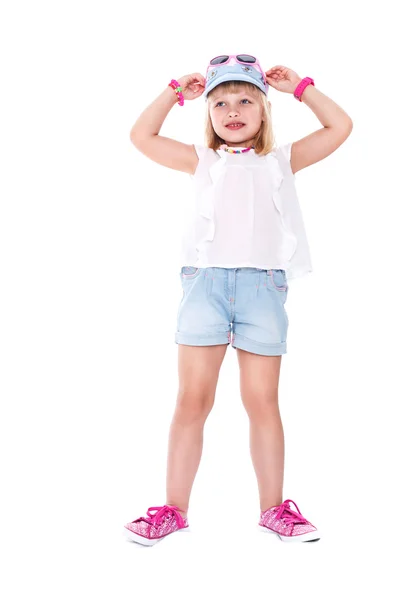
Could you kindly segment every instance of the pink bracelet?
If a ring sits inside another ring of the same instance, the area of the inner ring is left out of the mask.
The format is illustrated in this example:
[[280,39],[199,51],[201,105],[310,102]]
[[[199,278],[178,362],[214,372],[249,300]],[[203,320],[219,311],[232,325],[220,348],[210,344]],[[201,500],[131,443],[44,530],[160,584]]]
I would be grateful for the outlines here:
[[184,97],[182,93],[182,89],[178,81],[172,79],[170,83],[168,85],[172,87],[178,97],[178,102],[180,106],[184,106]]
[[299,83],[294,92],[294,97],[301,102],[301,97],[306,87],[311,84],[311,85],[315,85],[313,79],[309,77],[305,77],[307,78],[303,78],[301,82]]

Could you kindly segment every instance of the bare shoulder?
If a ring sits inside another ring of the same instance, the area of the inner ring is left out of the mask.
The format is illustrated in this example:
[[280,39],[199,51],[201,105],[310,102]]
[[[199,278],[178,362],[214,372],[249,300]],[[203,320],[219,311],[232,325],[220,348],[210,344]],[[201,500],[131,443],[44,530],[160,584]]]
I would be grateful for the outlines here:
[[166,167],[194,175],[199,161],[194,144],[186,144],[173,139],[162,136],[157,134],[141,139],[131,137],[132,142],[138,150],[153,161]]

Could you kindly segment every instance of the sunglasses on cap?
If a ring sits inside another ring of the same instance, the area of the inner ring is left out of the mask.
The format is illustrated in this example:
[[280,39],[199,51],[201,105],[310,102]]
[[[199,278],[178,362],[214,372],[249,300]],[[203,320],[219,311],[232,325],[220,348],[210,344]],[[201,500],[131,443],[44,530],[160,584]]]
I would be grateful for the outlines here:
[[236,63],[241,64],[250,64],[254,66],[263,76],[263,80],[266,84],[265,76],[261,66],[257,58],[251,55],[245,54],[240,54],[238,55],[222,55],[215,57],[210,61],[207,71],[211,68],[216,66],[225,64],[229,62],[233,59]]

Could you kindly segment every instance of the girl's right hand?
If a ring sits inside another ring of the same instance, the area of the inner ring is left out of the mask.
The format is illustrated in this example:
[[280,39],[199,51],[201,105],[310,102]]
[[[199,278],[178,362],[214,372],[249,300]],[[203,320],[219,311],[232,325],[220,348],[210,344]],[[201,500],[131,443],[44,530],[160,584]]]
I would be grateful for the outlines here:
[[193,73],[179,78],[178,81],[182,89],[182,93],[185,100],[193,100],[197,98],[203,94],[205,87],[206,81],[203,75],[199,73]]

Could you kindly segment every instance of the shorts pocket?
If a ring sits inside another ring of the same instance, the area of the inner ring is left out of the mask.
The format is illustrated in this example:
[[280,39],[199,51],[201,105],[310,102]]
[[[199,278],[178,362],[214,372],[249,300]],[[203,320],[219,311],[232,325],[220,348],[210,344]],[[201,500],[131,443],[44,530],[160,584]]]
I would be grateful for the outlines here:
[[287,278],[285,270],[280,269],[270,269],[267,274],[267,278],[272,288],[277,290],[281,292],[287,292],[288,288]]
[[195,267],[191,266],[183,266],[181,269],[181,276],[182,280],[195,279],[200,273],[202,269],[200,268]]

